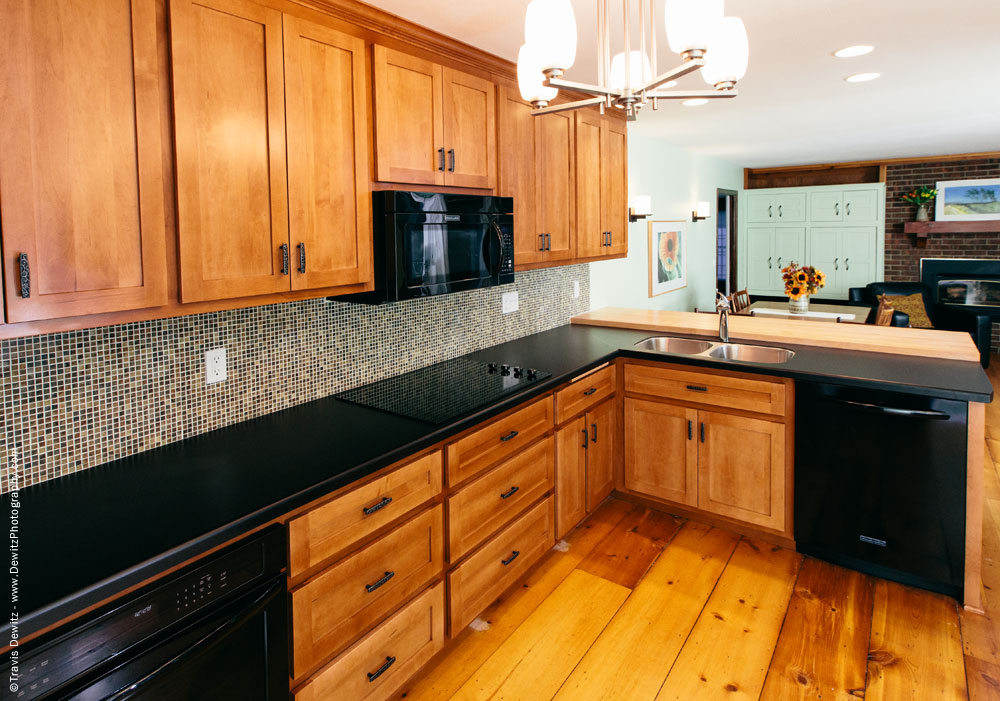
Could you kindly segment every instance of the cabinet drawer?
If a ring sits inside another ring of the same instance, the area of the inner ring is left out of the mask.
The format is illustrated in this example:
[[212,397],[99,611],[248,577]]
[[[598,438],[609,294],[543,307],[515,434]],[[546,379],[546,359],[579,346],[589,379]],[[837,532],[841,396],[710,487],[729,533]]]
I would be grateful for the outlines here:
[[[445,622],[444,603],[444,583],[439,583],[423,593],[324,668],[294,694],[295,701],[321,701],[334,698],[353,699],[360,701],[381,701],[391,697],[421,667],[443,647]],[[375,680],[369,678],[377,673]]]
[[484,427],[447,446],[448,472],[448,484],[454,485],[474,476],[496,462],[512,455],[542,436],[553,426],[553,399],[547,396],[503,418],[489,421]]
[[451,636],[456,635],[505,590],[521,576],[554,545],[553,520],[553,499],[549,497],[534,507],[486,544],[461,565],[449,573],[450,617]]
[[648,395],[694,402],[754,412],[783,416],[785,412],[785,385],[781,382],[776,382],[678,369],[674,367],[660,367],[628,364],[625,370],[625,391]]
[[347,646],[370,628],[374,623],[428,583],[443,568],[443,507],[439,505],[422,513],[364,549],[331,567],[292,592],[294,675],[297,679],[319,662]]
[[548,437],[470,483],[448,499],[450,560],[454,562],[497,530],[518,513],[553,487],[554,473],[554,438]]
[[556,408],[556,423],[560,424],[584,412],[588,409],[614,393],[616,389],[616,375],[615,366],[611,365],[576,380],[569,386],[559,390],[555,394]]
[[440,493],[442,486],[442,453],[438,451],[404,466],[368,484],[347,493],[296,518],[289,522],[290,554],[289,576],[294,577],[325,560],[348,550],[352,545]]

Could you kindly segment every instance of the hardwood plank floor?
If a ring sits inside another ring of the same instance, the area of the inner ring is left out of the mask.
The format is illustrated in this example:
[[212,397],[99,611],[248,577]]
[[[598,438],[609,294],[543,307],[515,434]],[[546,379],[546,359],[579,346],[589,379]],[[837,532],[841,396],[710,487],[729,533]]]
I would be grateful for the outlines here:
[[[702,524],[682,520],[614,499],[609,499],[531,572],[524,583],[481,614],[478,630],[466,629],[420,677],[412,681],[396,698],[419,699],[645,700],[662,699],[945,699],[1000,700],[1000,402],[987,406],[983,571],[985,616],[965,612],[953,599],[860,574]],[[988,374],[1000,396],[1000,357],[994,357]]]

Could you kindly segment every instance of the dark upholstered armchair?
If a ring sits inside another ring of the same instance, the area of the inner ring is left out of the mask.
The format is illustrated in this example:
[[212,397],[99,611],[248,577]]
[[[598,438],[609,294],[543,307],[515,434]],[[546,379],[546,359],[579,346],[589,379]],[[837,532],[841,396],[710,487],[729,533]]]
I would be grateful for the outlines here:
[[[955,331],[963,331],[970,333],[980,352],[982,367],[988,367],[990,358],[991,336],[991,320],[989,316],[937,303],[933,300],[932,291],[928,286],[918,282],[875,282],[861,288],[849,288],[849,303],[854,306],[864,306],[874,310],[878,305],[878,296],[884,294],[892,296],[920,293],[923,297],[925,309],[932,324],[936,329]],[[898,325],[894,316],[900,312],[894,312],[893,325]]]

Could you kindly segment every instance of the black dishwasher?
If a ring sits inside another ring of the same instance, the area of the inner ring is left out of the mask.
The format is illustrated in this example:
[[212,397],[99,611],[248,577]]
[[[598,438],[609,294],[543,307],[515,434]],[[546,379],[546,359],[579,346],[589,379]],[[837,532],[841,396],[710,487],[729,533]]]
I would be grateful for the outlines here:
[[796,387],[795,538],[800,552],[877,576],[962,598],[964,565],[967,432],[967,403],[900,393],[803,382]]

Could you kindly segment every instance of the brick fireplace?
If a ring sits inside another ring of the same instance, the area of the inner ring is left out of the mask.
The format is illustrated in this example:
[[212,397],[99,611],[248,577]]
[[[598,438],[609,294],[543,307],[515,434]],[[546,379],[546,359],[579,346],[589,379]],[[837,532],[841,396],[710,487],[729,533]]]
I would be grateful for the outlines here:
[[[933,187],[936,181],[1000,177],[1000,158],[982,158],[958,161],[933,161],[888,165],[886,172],[885,277],[887,281],[920,281],[920,258],[1000,258],[1000,233],[968,233],[930,234],[925,248],[915,247],[911,236],[903,232],[904,223],[914,219],[915,208],[900,201],[900,196],[912,188],[923,185]],[[993,323],[992,351],[1000,354],[1000,323]]]

